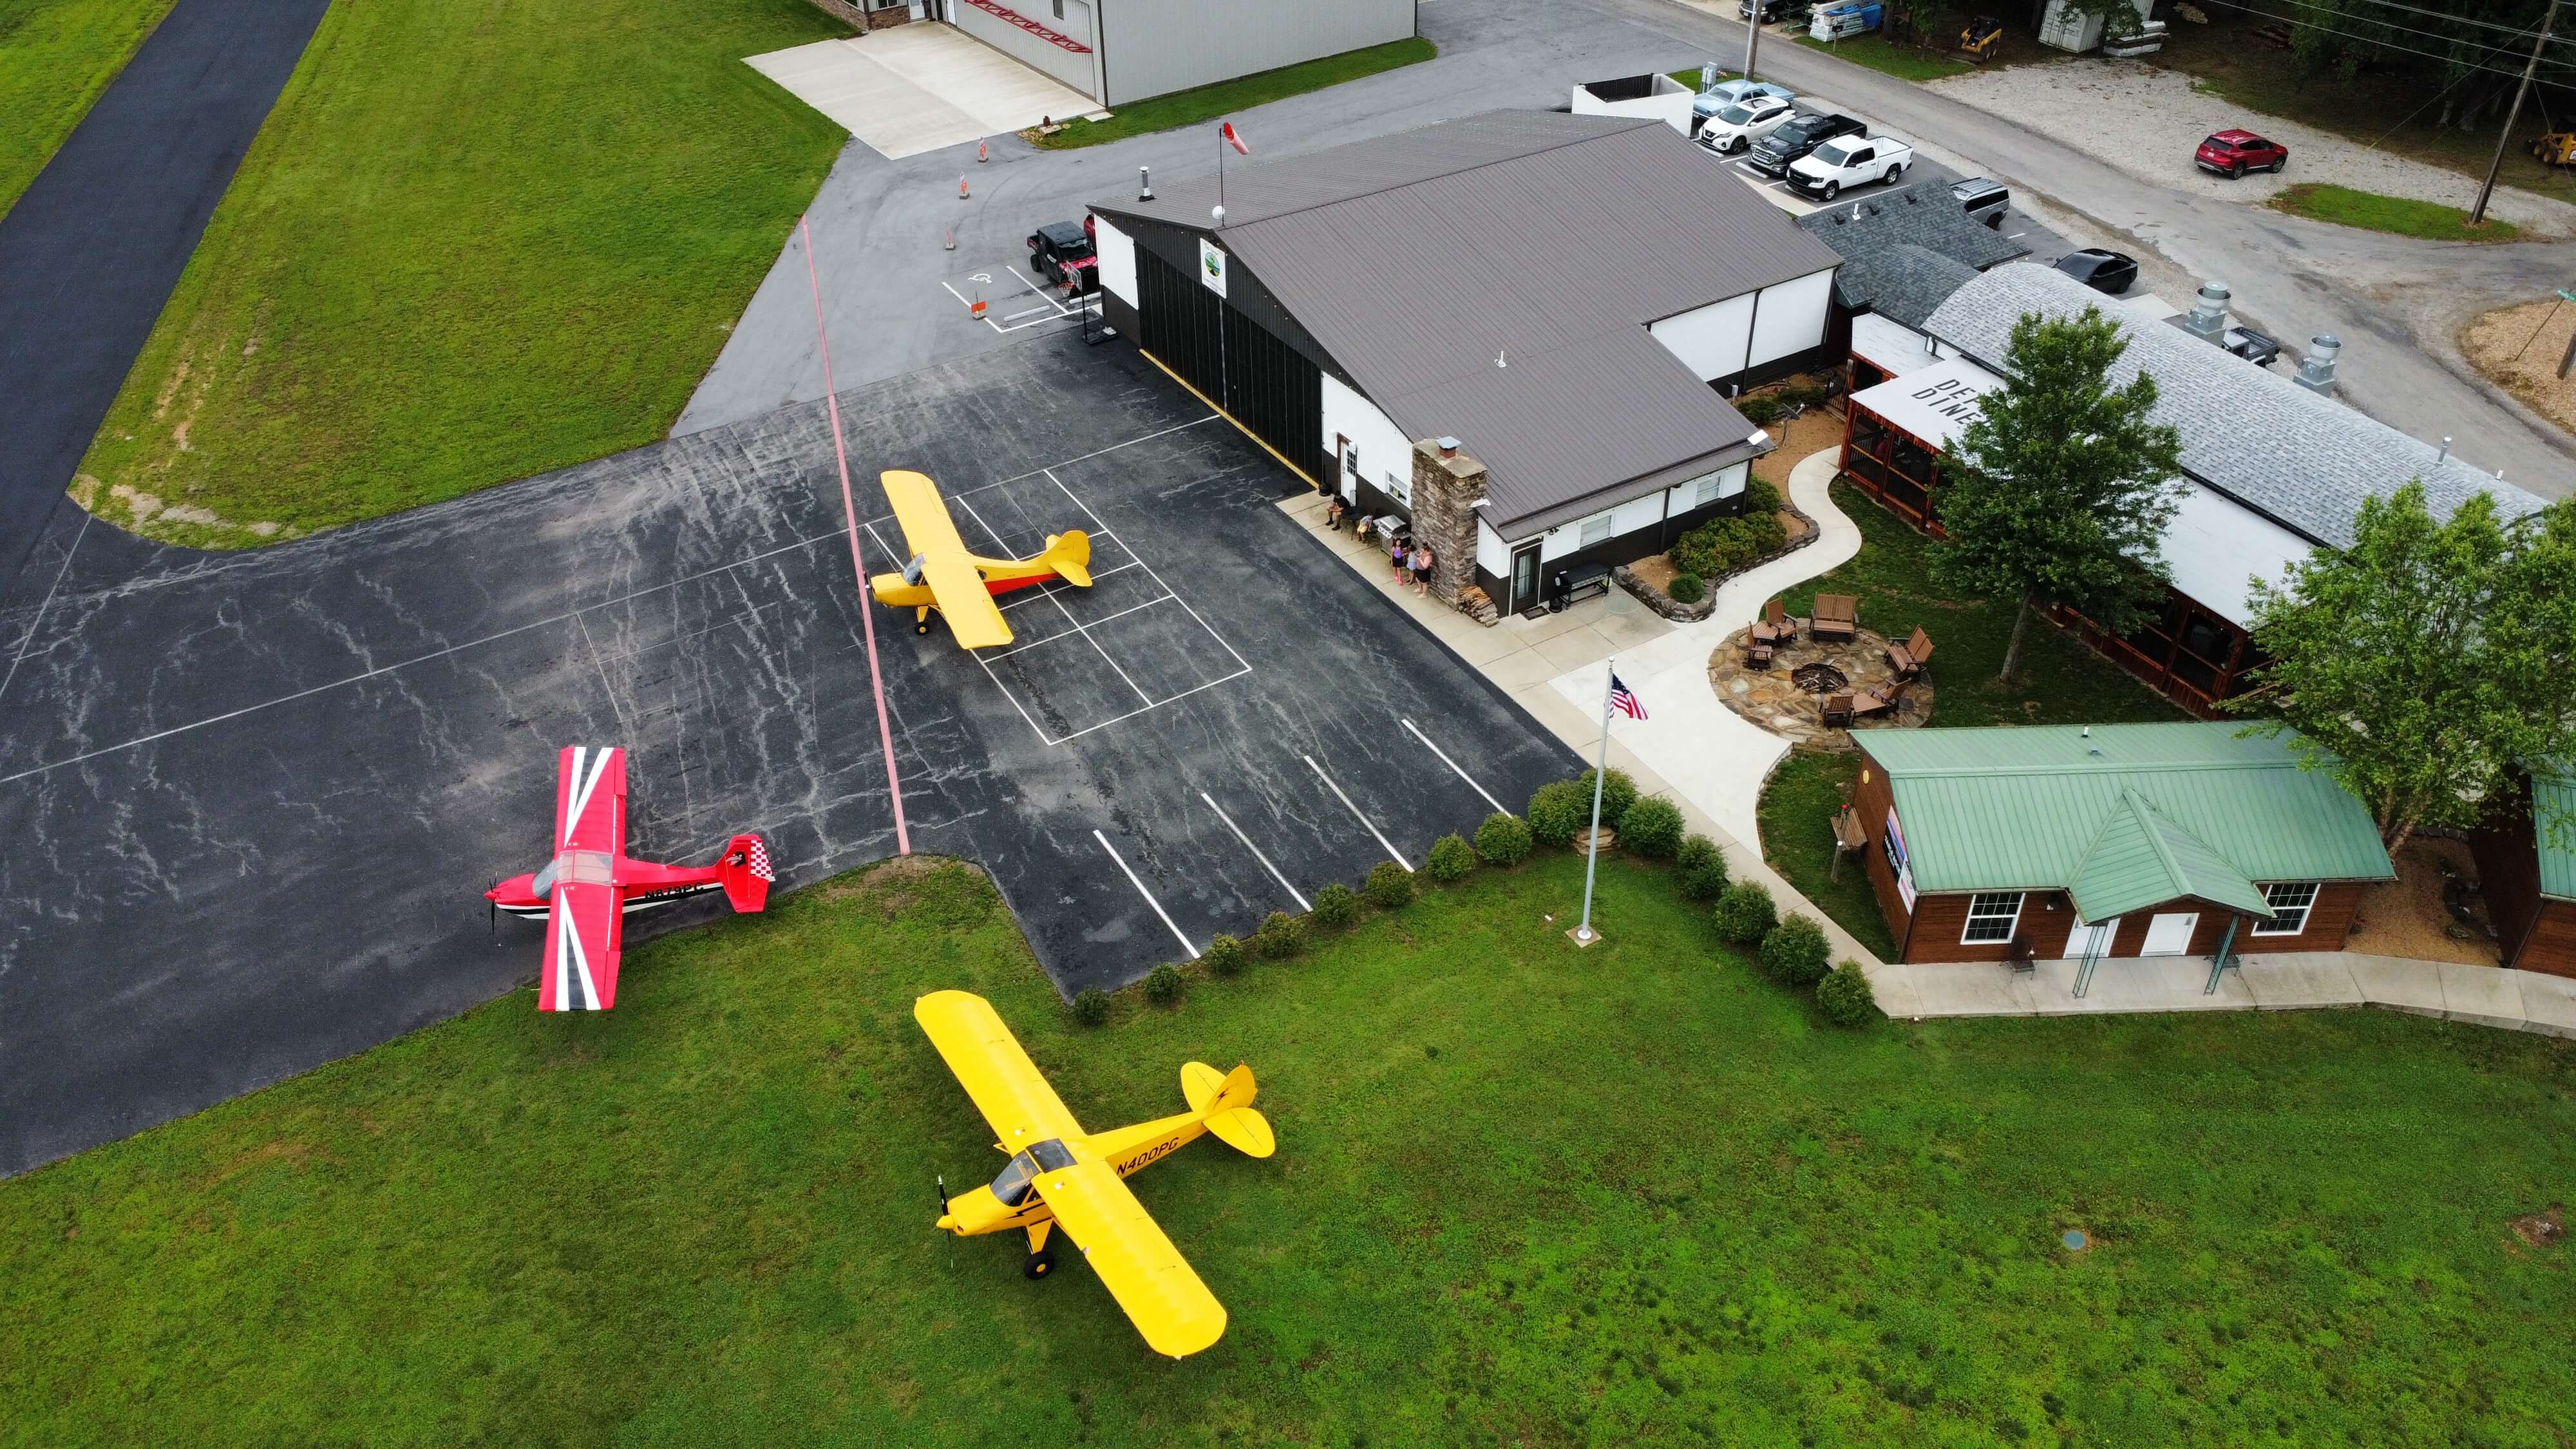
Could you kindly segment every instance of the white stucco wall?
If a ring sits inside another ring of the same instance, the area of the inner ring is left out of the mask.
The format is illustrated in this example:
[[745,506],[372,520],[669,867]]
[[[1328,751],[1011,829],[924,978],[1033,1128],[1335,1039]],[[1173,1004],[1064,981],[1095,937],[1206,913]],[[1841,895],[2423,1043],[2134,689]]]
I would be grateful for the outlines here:
[[[1479,568],[1494,576],[1508,579],[1511,545],[1480,517],[1477,521],[1477,540],[1476,561]],[[1497,599],[1498,605],[1507,601]]]
[[2251,627],[2248,580],[2257,574],[2277,584],[2287,563],[2307,560],[2314,547],[2306,540],[2219,493],[2186,483],[2187,490],[2162,540],[2162,554],[2176,588],[2242,627]]
[[1742,371],[1747,364],[1755,303],[1754,294],[1749,293],[1651,323],[1648,332],[1705,382]]
[[1754,321],[1748,366],[1757,366],[1823,343],[1832,289],[1832,271],[1828,269],[1763,289]]
[[1361,474],[1374,485],[1409,505],[1413,442],[1369,400],[1328,372],[1322,374],[1322,441],[1327,450],[1334,448],[1336,437],[1347,437],[1358,454]]
[[1102,289],[1131,306],[1138,306],[1134,241],[1106,219],[1095,214],[1094,223],[1098,278]]
[[[1700,480],[1693,479],[1665,491],[1667,516],[1679,515],[1702,505],[1697,496]],[[1720,500],[1738,495],[1744,491],[1749,477],[1749,462],[1733,465],[1717,472],[1718,484],[1715,499]]]

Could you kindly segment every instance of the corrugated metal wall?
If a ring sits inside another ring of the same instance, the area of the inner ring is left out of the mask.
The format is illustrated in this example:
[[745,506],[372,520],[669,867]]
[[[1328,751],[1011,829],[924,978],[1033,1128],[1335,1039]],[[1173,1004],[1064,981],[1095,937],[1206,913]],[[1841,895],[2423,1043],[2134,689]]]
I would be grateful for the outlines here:
[[[946,0],[944,12],[953,25],[987,44],[1086,95],[1098,98],[1097,63],[1101,46],[1094,19],[1093,0]],[[1061,42],[1041,36],[1040,30],[1062,37]]]
[[1321,373],[1317,365],[1151,249],[1139,248],[1136,255],[1139,297],[1138,344],[1315,482],[1327,474],[1322,437]]
[[1099,0],[1108,104],[1115,105],[1412,36],[1416,0],[1157,0]]

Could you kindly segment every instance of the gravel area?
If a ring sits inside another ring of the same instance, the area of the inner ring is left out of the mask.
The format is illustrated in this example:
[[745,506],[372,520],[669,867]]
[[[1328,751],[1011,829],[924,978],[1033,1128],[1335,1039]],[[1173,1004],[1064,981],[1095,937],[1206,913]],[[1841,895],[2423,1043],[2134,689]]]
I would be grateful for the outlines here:
[[2576,306],[2550,299],[2486,312],[2461,330],[2460,347],[2471,364],[2482,374],[2561,427],[2576,432],[2576,374],[2564,380],[2557,376],[2558,365],[2576,339]]
[[[2132,174],[2178,190],[2257,205],[2288,184],[2325,181],[2363,191],[2469,207],[2475,199],[2477,181],[2446,170],[2375,150],[2302,124],[2245,111],[2223,97],[2194,91],[2192,77],[2134,61],[2083,61],[1979,71],[1930,83],[1931,89],[2060,141]],[[2255,130],[2290,147],[2290,164],[2281,176],[2257,173],[2236,181],[2201,171],[2190,160],[2199,142],[2213,131],[2237,127]],[[2489,213],[2546,235],[2576,236],[2576,205],[2499,186]]]

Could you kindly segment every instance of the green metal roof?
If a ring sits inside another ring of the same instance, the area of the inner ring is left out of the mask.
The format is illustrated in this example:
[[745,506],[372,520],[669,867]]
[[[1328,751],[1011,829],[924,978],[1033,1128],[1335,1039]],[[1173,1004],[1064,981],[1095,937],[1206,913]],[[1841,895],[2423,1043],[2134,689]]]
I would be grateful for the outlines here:
[[2551,826],[2552,820],[2576,820],[2576,780],[2565,774],[2544,774],[2537,765],[2533,771],[2533,813],[2535,842],[2542,895],[2576,902],[2576,850],[2554,839]]
[[[2300,769],[2287,737],[2240,737],[2232,723],[2177,722],[2079,727],[1872,729],[1853,738],[1887,773],[1918,889],[1933,892],[2018,889],[2074,889],[2132,794],[2194,848],[2179,848],[2173,832],[2151,831],[2159,867],[2221,890],[2220,866],[2230,882],[2385,880],[2395,875],[2367,810],[2327,773]],[[2106,892],[2126,869],[2106,855],[2098,879]]]
[[2201,841],[2163,815],[2133,789],[2123,789],[2121,802],[2112,812],[2069,889],[2077,912],[2084,920],[2098,922],[2180,897],[2193,897],[2268,918],[2273,914],[2262,891]]

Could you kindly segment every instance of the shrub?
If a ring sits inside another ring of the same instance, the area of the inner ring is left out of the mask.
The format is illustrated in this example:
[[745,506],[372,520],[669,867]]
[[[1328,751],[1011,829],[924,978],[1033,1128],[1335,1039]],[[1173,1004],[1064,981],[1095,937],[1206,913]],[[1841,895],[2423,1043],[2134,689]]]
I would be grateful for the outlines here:
[[1474,839],[1474,849],[1487,863],[1507,867],[1516,865],[1529,854],[1533,844],[1531,827],[1521,819],[1506,812],[1495,812],[1481,824]]
[[1088,1027],[1096,1027],[1104,1023],[1109,1015],[1110,1000],[1107,994],[1096,988],[1087,988],[1076,994],[1071,1005],[1071,1013],[1078,1024]]
[[1254,944],[1261,955],[1273,959],[1284,959],[1298,954],[1305,946],[1307,927],[1303,918],[1275,911],[1265,917],[1255,932]]
[[1348,926],[1358,918],[1360,904],[1357,894],[1342,882],[1330,882],[1317,891],[1312,903],[1311,916],[1316,924],[1329,929],[1338,929]]
[[[1615,830],[1629,808],[1637,802],[1640,793],[1633,779],[1622,770],[1611,769],[1601,785],[1600,820]],[[1590,821],[1594,789],[1594,771],[1588,769],[1571,781],[1582,805],[1583,819],[1580,829]]]
[[1722,856],[1680,869],[1680,884],[1685,897],[1693,901],[1712,902],[1720,899],[1730,884],[1729,871]]
[[1674,866],[1687,878],[1690,873],[1700,870],[1713,863],[1723,872],[1723,856],[1720,847],[1709,837],[1695,833],[1684,835],[1674,853]]
[[1684,821],[1678,806],[1668,800],[1657,797],[1644,797],[1632,804],[1618,819],[1616,827],[1621,848],[1645,859],[1669,859],[1676,853],[1684,833]]
[[1748,514],[1768,514],[1778,512],[1783,506],[1783,497],[1775,486],[1765,481],[1755,479],[1748,481],[1744,494],[1745,499],[1744,512]]
[[[1668,557],[1677,571],[1697,575],[1705,580],[1722,579],[1783,548],[1787,541],[1786,529],[1776,516],[1778,494],[1766,485],[1748,485],[1746,510],[1740,515],[1712,519],[1688,531],[1668,549]],[[1755,487],[1762,488],[1771,506],[1763,506],[1763,498],[1752,495]]]
[[1667,596],[1677,604],[1688,605],[1695,604],[1706,597],[1706,585],[1698,575],[1686,572],[1676,574],[1667,584],[1665,590]]
[[1382,861],[1371,868],[1361,893],[1370,903],[1384,909],[1397,909],[1410,902],[1414,894],[1414,884],[1411,873],[1392,861]]
[[1590,796],[1588,786],[1579,796],[1571,782],[1559,781],[1543,786],[1530,798],[1527,826],[1536,843],[1560,848],[1570,844],[1575,834],[1586,826],[1589,818]]
[[1184,990],[1184,980],[1178,968],[1167,961],[1153,969],[1146,977],[1144,983],[1145,994],[1154,1003],[1167,1005],[1178,1001]]
[[1879,1015],[1870,983],[1856,962],[1846,960],[1840,963],[1818,983],[1816,995],[1819,1007],[1828,1020],[1836,1025],[1855,1028],[1867,1025]]
[[1768,890],[1757,882],[1743,882],[1728,885],[1719,897],[1713,915],[1715,926],[1722,938],[1734,944],[1748,946],[1763,940],[1776,924],[1776,909]]
[[1783,407],[1781,400],[1773,396],[1739,397],[1734,403],[1735,410],[1747,421],[1758,427],[1767,426],[1776,420]]
[[1229,978],[1238,973],[1245,963],[1245,950],[1242,942],[1228,934],[1219,934],[1209,941],[1201,956],[1213,975]]
[[1475,851],[1462,836],[1452,833],[1441,838],[1433,844],[1426,859],[1425,872],[1433,881],[1444,884],[1453,883],[1471,873],[1477,863]]
[[1763,969],[1782,984],[1795,987],[1811,985],[1821,980],[1829,972],[1830,947],[1819,924],[1805,915],[1792,914],[1781,920],[1762,940],[1758,954]]

